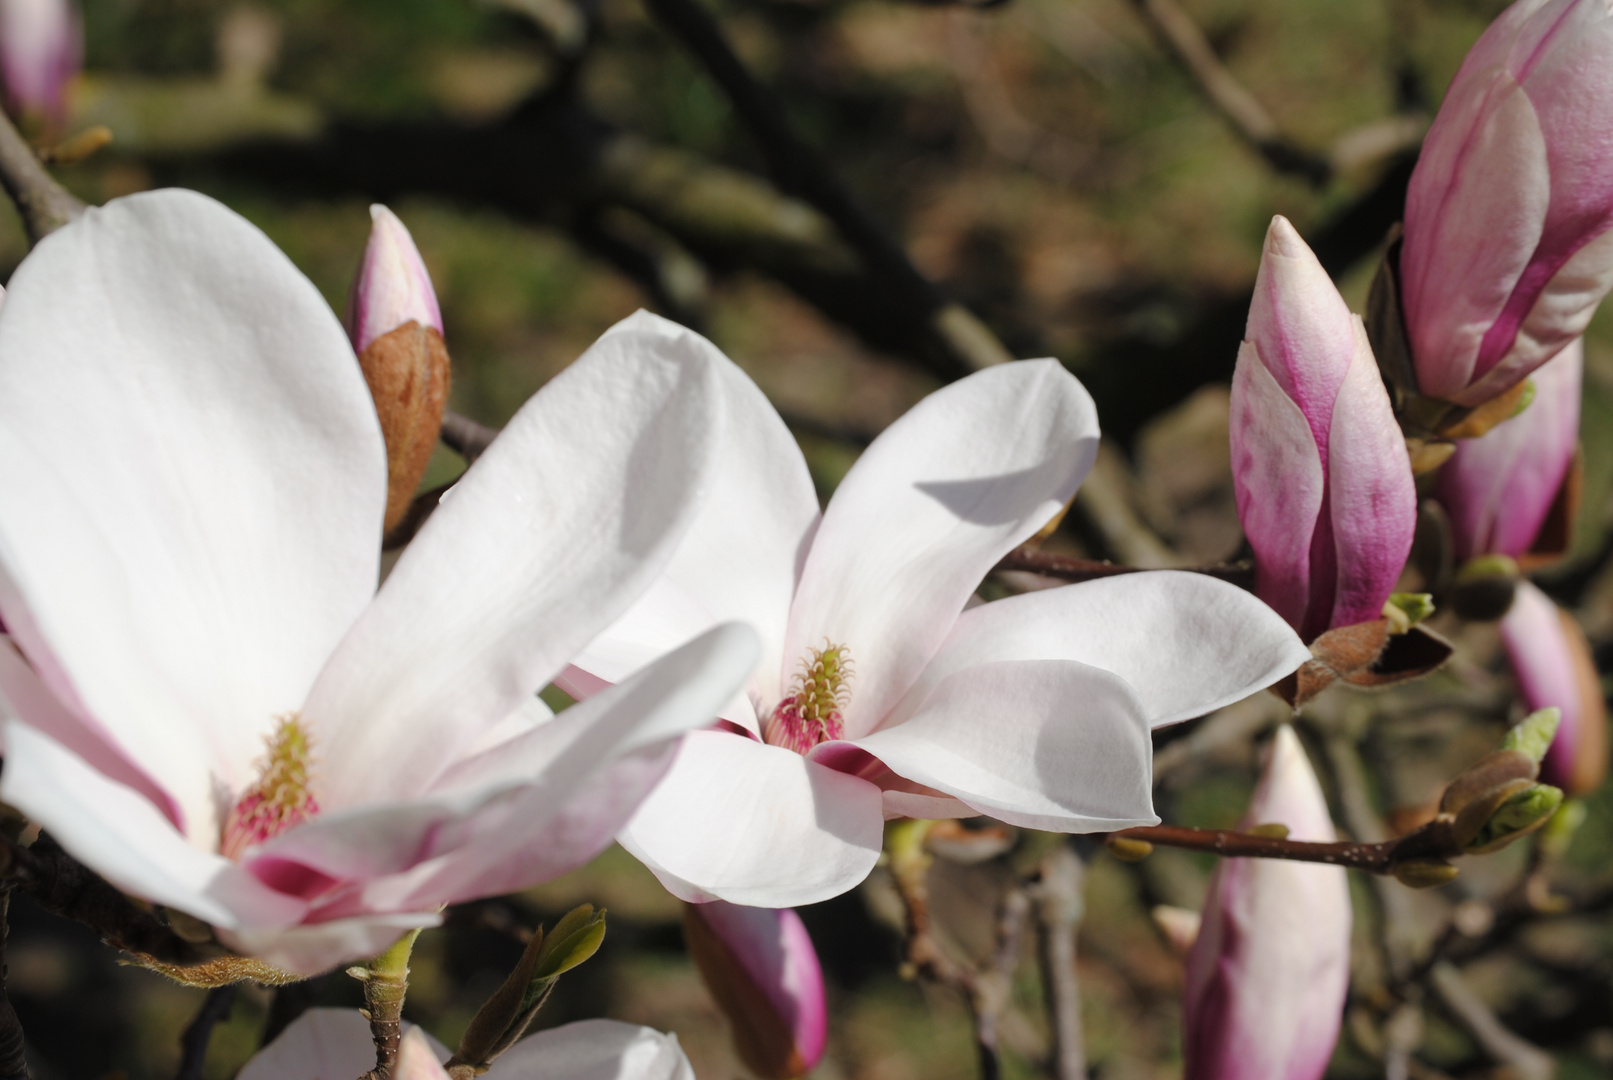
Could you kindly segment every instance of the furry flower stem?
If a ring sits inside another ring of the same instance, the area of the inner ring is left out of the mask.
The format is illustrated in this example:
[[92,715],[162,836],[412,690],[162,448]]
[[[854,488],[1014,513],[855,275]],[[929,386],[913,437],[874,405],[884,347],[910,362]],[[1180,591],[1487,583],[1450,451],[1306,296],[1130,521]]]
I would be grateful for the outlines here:
[[402,1034],[401,1013],[407,990],[409,969],[408,962],[420,929],[410,931],[368,965],[349,968],[347,973],[363,983],[366,1006],[363,1012],[369,1022],[376,1053],[376,1067],[360,1080],[391,1080],[398,1061]]

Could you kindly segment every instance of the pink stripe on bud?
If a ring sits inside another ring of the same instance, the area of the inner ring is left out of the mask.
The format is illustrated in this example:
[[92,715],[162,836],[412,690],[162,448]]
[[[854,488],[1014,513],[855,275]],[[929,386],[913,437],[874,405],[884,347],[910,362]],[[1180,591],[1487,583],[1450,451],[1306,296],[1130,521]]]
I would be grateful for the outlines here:
[[1403,310],[1421,392],[1474,407],[1507,391],[1583,333],[1602,297],[1613,287],[1613,25],[1608,0],[1520,0],[1497,19],[1468,53],[1428,134],[1408,191],[1400,272]]
[[1522,413],[1501,423],[1480,438],[1462,441],[1438,475],[1437,497],[1450,516],[1456,557],[1464,561],[1484,554],[1503,554],[1516,558],[1530,550],[1571,467],[1578,444],[1584,345],[1577,339],[1534,374],[1535,396]]
[[[1200,929],[1189,958],[1184,1003],[1185,1080],[1318,1080],[1325,1071],[1339,1033],[1348,986],[1352,918],[1346,871],[1339,867],[1251,858],[1223,860],[1214,873]],[[1321,789],[1297,737],[1286,724],[1278,732],[1244,825],[1286,824],[1293,839],[1331,842],[1336,836]]]
[[72,0],[0,0],[0,78],[3,82],[8,109],[16,116],[36,114],[59,126],[67,119],[67,88],[79,72],[82,61],[82,28]]
[[711,993],[731,1021],[737,1050],[747,1066],[764,1080],[787,1080],[804,1075],[820,1061],[826,1044],[827,1015],[822,974],[817,955],[803,923],[793,910],[746,907],[718,902],[686,905],[685,931],[690,950]]
[[406,227],[387,207],[378,204],[371,206],[372,230],[349,296],[345,324],[356,353],[362,353],[372,341],[411,321],[443,333],[442,316],[427,268]]
[[1415,490],[1403,440],[1359,318],[1352,316],[1316,257],[1285,218],[1276,217],[1269,230],[1232,391],[1231,435],[1233,468],[1239,515],[1256,556],[1257,593],[1309,641],[1327,629],[1377,619],[1405,563],[1415,526]]

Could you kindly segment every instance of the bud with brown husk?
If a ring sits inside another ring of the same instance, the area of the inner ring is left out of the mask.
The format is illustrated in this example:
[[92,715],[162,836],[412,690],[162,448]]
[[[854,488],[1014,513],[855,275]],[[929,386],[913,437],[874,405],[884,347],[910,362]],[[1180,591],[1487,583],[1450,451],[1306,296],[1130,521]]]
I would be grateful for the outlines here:
[[384,205],[371,206],[372,231],[350,294],[345,323],[377,410],[388,456],[388,495],[383,531],[390,533],[404,521],[437,441],[449,389],[450,364],[442,333],[442,319],[430,277],[406,227]]

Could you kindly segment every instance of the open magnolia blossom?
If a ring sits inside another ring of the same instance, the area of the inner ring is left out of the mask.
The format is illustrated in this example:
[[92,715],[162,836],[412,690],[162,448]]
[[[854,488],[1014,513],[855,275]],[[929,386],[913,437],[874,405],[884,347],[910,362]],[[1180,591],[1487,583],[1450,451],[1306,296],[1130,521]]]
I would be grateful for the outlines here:
[[[695,1080],[693,1071],[676,1038],[647,1027],[608,1020],[584,1020],[527,1036],[498,1058],[484,1075],[490,1080]],[[245,1065],[236,1080],[346,1080],[367,1074],[374,1066],[375,1054],[368,1022],[358,1010],[321,1008],[307,1011]],[[441,1063],[449,1058],[448,1050],[417,1027],[406,1026],[394,1075],[395,1080],[447,1080]]]
[[1070,500],[1095,458],[1099,434],[1093,403],[1079,382],[1053,361],[1021,361],[981,372],[932,394],[876,439],[846,476],[821,517],[804,459],[785,425],[753,382],[706,340],[643,313],[626,322],[661,356],[721,370],[721,465],[666,572],[635,606],[576,659],[560,684],[585,697],[722,620],[739,619],[758,629],[764,650],[744,693],[727,704],[716,727],[687,735],[672,769],[618,838],[679,897],[767,907],[795,906],[831,897],[861,882],[878,858],[884,818],[986,814],[1017,825],[1065,832],[1100,831],[1152,823],[1150,727],[1193,717],[1245,696],[1293,671],[1310,655],[1284,620],[1253,596],[1211,577],[1181,572],[1137,573],[1017,596],[965,610],[976,587],[1005,553],[1037,532]]
[[612,333],[534,397],[452,491],[376,591],[386,464],[376,415],[343,330],[314,287],[254,226],[197,193],[165,191],[119,199],[49,236],[17,270],[0,316],[0,613],[12,641],[0,644],[0,686],[10,705],[0,797],[49,830],[67,850],[124,890],[213,924],[223,940],[285,969],[307,973],[380,950],[405,927],[433,923],[442,904],[519,889],[571,869],[603,848],[667,766],[682,730],[708,722],[755,665],[755,635],[724,625],[604,695],[549,721],[533,695],[652,581],[686,530],[719,447],[711,423],[723,407],[722,370],[662,356],[654,333]]

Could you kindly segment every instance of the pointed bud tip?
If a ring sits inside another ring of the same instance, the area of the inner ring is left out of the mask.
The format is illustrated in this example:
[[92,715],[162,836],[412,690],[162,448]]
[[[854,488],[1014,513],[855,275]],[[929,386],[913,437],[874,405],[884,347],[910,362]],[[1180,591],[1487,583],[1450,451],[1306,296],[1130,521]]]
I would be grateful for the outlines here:
[[1275,215],[1272,220],[1267,233],[1265,246],[1267,254],[1288,258],[1301,258],[1312,254],[1310,249],[1291,222],[1283,215]]

